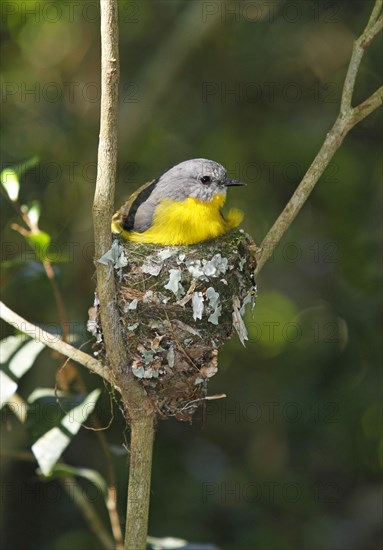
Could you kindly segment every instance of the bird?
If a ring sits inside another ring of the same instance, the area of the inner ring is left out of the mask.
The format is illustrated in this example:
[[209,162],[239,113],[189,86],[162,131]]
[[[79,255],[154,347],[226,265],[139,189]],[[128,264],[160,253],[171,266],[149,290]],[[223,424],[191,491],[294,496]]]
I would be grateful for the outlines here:
[[133,193],[125,204],[113,215],[111,224],[112,232],[131,242],[164,245],[189,245],[213,239],[229,232],[240,224],[244,216],[243,212],[236,208],[231,208],[225,217],[221,210],[225,202],[228,187],[245,185],[242,181],[230,179],[224,167],[219,163],[203,158],[196,158],[181,162],[166,171],[156,179],[141,186]]

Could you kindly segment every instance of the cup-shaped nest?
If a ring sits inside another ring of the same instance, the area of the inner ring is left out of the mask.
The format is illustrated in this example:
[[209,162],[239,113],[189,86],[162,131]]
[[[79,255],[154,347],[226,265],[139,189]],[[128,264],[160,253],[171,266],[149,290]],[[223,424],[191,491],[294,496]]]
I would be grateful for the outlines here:
[[193,245],[168,247],[133,243],[117,238],[112,246],[118,305],[129,359],[128,369],[142,382],[160,418],[173,416],[180,420],[191,420],[193,414],[206,397],[208,380],[218,372],[218,349],[235,331],[243,344],[247,338],[246,328],[242,318],[246,305],[253,301],[255,257],[256,246],[246,234],[237,230],[214,240]]

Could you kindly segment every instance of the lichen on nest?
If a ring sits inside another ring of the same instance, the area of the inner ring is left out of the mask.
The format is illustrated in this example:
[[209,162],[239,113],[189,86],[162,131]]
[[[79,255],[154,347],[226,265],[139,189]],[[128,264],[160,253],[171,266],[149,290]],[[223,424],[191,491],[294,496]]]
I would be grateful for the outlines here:
[[237,230],[215,240],[187,246],[172,246],[166,247],[128,242],[116,237],[110,250],[99,261],[113,264],[117,290],[117,300],[130,363],[127,367],[141,381],[154,404],[159,417],[164,418],[172,416],[180,420],[190,420],[207,393],[208,380],[218,372],[218,349],[236,330],[243,345],[248,336],[242,318],[246,304],[251,301],[256,245],[244,232]]

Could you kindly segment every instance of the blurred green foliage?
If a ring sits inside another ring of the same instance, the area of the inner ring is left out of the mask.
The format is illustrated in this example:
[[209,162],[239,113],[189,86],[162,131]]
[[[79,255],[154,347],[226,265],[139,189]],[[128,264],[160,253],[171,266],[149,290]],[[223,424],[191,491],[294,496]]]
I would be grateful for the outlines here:
[[[214,544],[226,550],[275,550],[378,549],[380,509],[378,478],[382,462],[381,399],[381,268],[376,251],[380,242],[381,165],[379,161],[382,109],[352,131],[259,278],[259,296],[253,317],[247,316],[250,340],[245,350],[235,338],[220,352],[220,372],[210,383],[210,394],[226,392],[228,398],[210,403],[190,427],[170,420],[157,426],[149,533],[156,537],[172,536]],[[139,185],[181,160],[202,156],[223,163],[233,177],[242,177],[249,185],[229,195],[229,203],[245,210],[244,229],[260,242],[298,184],[337,115],[340,93],[353,41],[367,21],[373,2],[337,0],[331,2],[304,0],[283,3],[182,1],[134,2],[120,0],[121,97],[119,171],[116,207]],[[95,180],[99,122],[99,22],[97,2],[25,2],[13,0],[1,3],[3,52],[1,171],[38,155],[40,161],[21,176],[20,202],[26,204],[41,203],[39,227],[51,238],[49,252],[68,311],[72,338],[78,346],[89,339],[85,326],[94,291],[91,206]],[[4,494],[1,530],[5,548],[80,549],[99,547],[69,495],[38,479],[34,462],[4,461],[2,484]],[[32,322],[46,324],[59,323],[51,287],[35,253],[10,225],[21,221],[2,194],[2,296],[7,305]],[[69,465],[106,471],[95,433],[83,430],[63,455]],[[46,350],[22,380],[19,392],[25,399],[36,386],[53,387],[61,361]],[[379,36],[367,54],[358,78],[354,104],[380,86],[381,40]],[[3,450],[28,449],[28,440],[16,417],[3,413]],[[124,518],[127,471],[125,452],[115,454],[120,514]],[[118,407],[106,437],[120,451],[127,434]],[[105,427],[110,420],[110,400],[105,390],[96,408]],[[102,383],[83,371],[89,391]],[[2,325],[3,337],[11,333],[10,327]],[[101,514],[105,514],[102,502],[96,502]]]

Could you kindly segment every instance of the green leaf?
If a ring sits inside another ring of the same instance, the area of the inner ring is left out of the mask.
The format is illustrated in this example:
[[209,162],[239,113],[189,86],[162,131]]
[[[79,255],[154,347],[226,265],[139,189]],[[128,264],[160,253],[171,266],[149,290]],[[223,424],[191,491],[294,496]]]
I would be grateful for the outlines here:
[[96,403],[101,391],[97,389],[92,392],[83,400],[81,404],[71,409],[62,419],[57,426],[53,427],[42,436],[32,445],[31,449],[44,475],[48,476],[62,454],[73,438],[78,432],[82,424],[94,410]]
[[51,241],[51,236],[47,233],[43,231],[39,231],[38,233],[31,233],[29,236],[25,237],[29,244],[31,245],[35,252],[37,258],[42,264],[46,260],[50,243]]
[[14,170],[10,168],[6,168],[1,172],[0,177],[1,183],[6,191],[11,201],[13,202],[17,201],[19,195],[20,185],[18,175]]
[[39,202],[40,201],[34,200],[27,208],[27,214],[32,223],[37,226],[40,217],[41,211],[41,206]]
[[1,183],[5,189],[11,201],[15,201],[18,199],[20,187],[20,178],[25,172],[39,163],[39,159],[36,155],[30,159],[18,165],[11,167],[6,168],[2,171],[0,175],[0,179]]
[[35,341],[24,335],[19,335],[11,336],[5,339],[0,342],[0,409],[16,393],[19,379],[32,367],[38,354],[46,347],[41,343]]
[[62,463],[57,463],[52,469],[48,475],[41,474],[44,479],[50,480],[54,478],[67,477],[69,476],[74,477],[80,477],[85,479],[89,481],[95,485],[99,489],[100,489],[105,499],[106,499],[107,495],[107,484],[101,474],[95,470],[86,468],[75,467]]
[[71,394],[60,391],[56,391],[51,388],[37,388],[28,396],[28,409],[25,423],[25,427],[29,435],[31,442],[34,443],[54,426],[59,426],[65,415],[70,413],[73,408],[82,403],[84,399],[85,395]]

